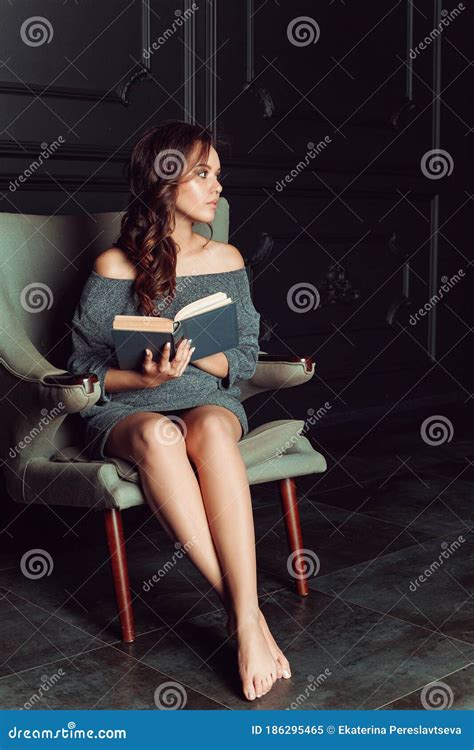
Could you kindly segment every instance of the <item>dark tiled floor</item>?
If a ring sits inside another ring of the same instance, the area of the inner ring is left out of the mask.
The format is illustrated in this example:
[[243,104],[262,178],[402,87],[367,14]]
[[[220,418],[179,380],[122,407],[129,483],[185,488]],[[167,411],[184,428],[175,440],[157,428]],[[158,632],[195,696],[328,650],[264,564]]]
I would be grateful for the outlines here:
[[[357,437],[346,435],[345,444],[331,439],[324,447],[319,434],[315,444],[328,458],[327,474],[297,479],[305,549],[318,570],[307,599],[296,596],[287,566],[288,552],[276,485],[260,485],[252,487],[257,543],[259,588],[264,612],[275,636],[291,660],[293,678],[279,681],[265,698],[252,704],[241,699],[234,644],[226,639],[223,614],[208,586],[187,559],[178,560],[158,583],[146,585],[174,552],[173,545],[145,507],[126,511],[125,521],[131,582],[138,638],[131,646],[121,643],[101,515],[64,509],[5,505],[0,566],[2,650],[0,676],[0,706],[19,709],[29,701],[35,708],[156,708],[162,701],[177,702],[186,709],[377,708],[423,708],[430,683],[443,682],[452,708],[472,708],[474,701],[471,663],[473,659],[472,568],[472,500],[474,444],[456,425],[456,440],[434,448],[421,441],[418,422],[401,427],[397,422],[357,444]],[[49,576],[36,580],[20,573],[22,553],[39,545],[50,553],[55,565]],[[418,577],[428,571],[424,583]],[[48,690],[40,688],[49,679]]]
[[[26,709],[63,709],[67,707],[82,709],[156,709],[161,695],[165,705],[174,705],[166,701],[180,701],[180,707],[188,709],[224,709],[223,705],[183,685],[179,693],[172,693],[166,699],[166,685],[173,680],[156,669],[146,665],[112,647],[104,647],[78,655],[71,660],[61,660],[42,667],[15,674],[1,681],[2,709],[20,708],[26,705]],[[174,682],[171,688],[177,691]]]
[[321,577],[319,581],[312,582],[312,587],[341,597],[347,602],[365,606],[384,614],[389,614],[414,624],[445,634],[466,644],[474,644],[474,602],[472,596],[474,574],[472,565],[473,553],[473,538],[465,533],[458,536],[445,535],[401,551]]
[[419,690],[403,696],[381,708],[390,710],[413,709],[419,709],[421,705],[439,709],[443,708],[457,710],[472,710],[472,697],[474,690],[474,665],[470,664],[464,667]]

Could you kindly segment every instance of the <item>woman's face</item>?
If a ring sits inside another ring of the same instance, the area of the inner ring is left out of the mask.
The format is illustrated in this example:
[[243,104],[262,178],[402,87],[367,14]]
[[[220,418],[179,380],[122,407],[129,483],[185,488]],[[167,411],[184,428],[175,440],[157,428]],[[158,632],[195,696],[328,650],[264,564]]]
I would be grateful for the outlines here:
[[221,171],[219,158],[216,150],[211,146],[208,157],[207,163],[200,163],[190,169],[179,185],[176,206],[176,212],[188,217],[194,222],[211,223],[214,219],[218,197],[223,190],[219,180]]

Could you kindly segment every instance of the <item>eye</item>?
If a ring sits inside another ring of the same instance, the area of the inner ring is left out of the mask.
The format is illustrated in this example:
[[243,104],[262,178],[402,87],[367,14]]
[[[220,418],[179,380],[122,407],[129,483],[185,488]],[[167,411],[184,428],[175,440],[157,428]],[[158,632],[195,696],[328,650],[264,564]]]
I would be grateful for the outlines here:
[[[201,170],[200,172],[196,173],[198,177],[204,174],[206,177],[209,173],[209,170]],[[221,181],[222,177],[222,173],[218,173],[216,176],[218,181]]]

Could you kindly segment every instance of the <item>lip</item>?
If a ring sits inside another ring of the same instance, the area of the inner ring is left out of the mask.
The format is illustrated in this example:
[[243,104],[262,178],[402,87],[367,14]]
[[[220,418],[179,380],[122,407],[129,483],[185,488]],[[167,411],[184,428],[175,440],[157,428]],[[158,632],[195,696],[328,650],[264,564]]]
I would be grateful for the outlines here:
[[215,209],[217,206],[217,201],[212,201],[207,204],[208,205],[210,205],[214,207]]

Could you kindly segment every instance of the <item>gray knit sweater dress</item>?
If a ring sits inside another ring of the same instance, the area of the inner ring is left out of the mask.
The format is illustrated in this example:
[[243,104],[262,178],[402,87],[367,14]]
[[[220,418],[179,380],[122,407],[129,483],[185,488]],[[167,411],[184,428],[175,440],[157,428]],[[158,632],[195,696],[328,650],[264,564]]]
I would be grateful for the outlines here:
[[[239,346],[224,352],[229,362],[229,374],[224,378],[220,378],[189,363],[181,377],[170,380],[155,387],[109,393],[105,392],[104,381],[108,367],[118,367],[112,339],[112,324],[115,314],[132,315],[140,314],[137,297],[133,294],[133,280],[107,278],[92,270],[85,284],[72,321],[72,352],[67,364],[68,370],[74,373],[92,372],[99,376],[101,395],[97,403],[82,411],[81,416],[85,422],[86,444],[82,450],[90,459],[103,460],[107,457],[103,451],[110,431],[121,419],[133,413],[141,411],[157,412],[177,415],[182,410],[205,404],[221,405],[236,414],[242,427],[242,436],[248,433],[248,423],[245,411],[239,397],[240,391],[237,381],[251,378],[256,369],[259,349],[258,339],[259,335],[260,315],[253,306],[245,267],[231,271],[176,277],[176,297],[163,309],[162,316],[172,319],[180,308],[204,296],[221,291],[225,292],[236,302],[239,333]],[[159,307],[160,299],[154,302]]]

